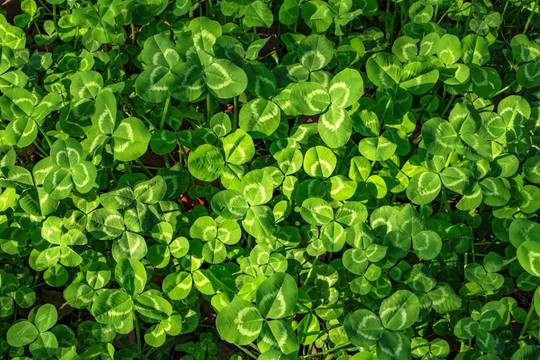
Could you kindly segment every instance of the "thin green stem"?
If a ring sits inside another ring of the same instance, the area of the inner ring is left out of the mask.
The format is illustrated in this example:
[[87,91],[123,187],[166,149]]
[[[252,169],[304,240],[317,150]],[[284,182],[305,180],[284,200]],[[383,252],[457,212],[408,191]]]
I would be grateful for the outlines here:
[[38,129],[45,139],[50,148],[52,147],[52,143],[50,139],[46,133],[40,125],[38,125]]
[[[470,11],[466,21],[463,29],[464,33],[466,33],[468,26],[472,17],[472,15],[473,11]],[[471,9],[474,8],[475,0],[471,0]]]
[[355,346],[348,342],[347,343],[334,347],[318,353],[301,356],[300,355],[299,359],[306,359],[315,357],[323,355],[339,350]]
[[140,335],[140,330],[138,321],[136,316],[134,312],[133,315],[133,319],[135,324],[136,338],[137,345],[138,349],[138,353],[141,357],[142,355],[142,345]]
[[[39,34],[41,35],[42,34],[39,27],[38,23],[36,19],[34,19],[33,22],[38,33]],[[49,51],[47,45],[44,45],[45,48],[48,53]]]
[[79,27],[76,27],[75,37],[74,42],[74,51],[77,52],[78,48],[78,41],[79,31]]
[[533,297],[531,302],[529,311],[527,315],[519,337],[520,339],[524,337],[525,333],[534,313],[534,297]]
[[517,79],[513,81],[508,85],[493,95],[493,97],[494,97],[502,93],[503,93],[512,87],[517,81]]
[[452,158],[455,152],[455,149],[453,149],[451,153],[449,155],[444,167],[447,168],[450,164]]
[[319,256],[318,255],[316,256],[311,268],[308,273],[305,283],[307,284],[311,276],[313,269],[315,266],[318,260]]
[[209,92],[207,95],[206,102],[207,110],[206,108],[207,116],[207,123],[209,123],[212,116],[213,115],[212,104],[211,94]]
[[447,201],[446,193],[445,188],[446,187],[442,187],[441,192],[440,207],[439,212],[445,212]]
[[128,162],[124,162],[125,168],[128,174],[132,174],[132,170],[131,166]]
[[161,119],[160,124],[160,129],[164,129],[165,121],[166,116],[167,114],[171,99],[170,95],[165,102],[164,108]]
[[132,44],[135,44],[136,42],[136,35],[133,22],[130,25],[131,30],[132,34],[131,33],[132,40]]
[[504,266],[508,265],[516,260],[517,260],[517,255],[512,258],[504,262],[503,261],[502,267],[506,267]]
[[539,0],[536,0],[531,10],[531,13],[528,18],[523,31],[522,33],[525,34],[527,31],[533,16],[535,14],[537,3],[538,5]]
[[443,116],[443,118],[453,103],[454,99],[455,99],[456,95],[452,95],[450,99],[447,103],[447,104],[444,109],[441,116]]
[[167,154],[164,154],[163,157],[166,168],[170,168],[170,164]]
[[234,98],[233,96],[233,116],[232,129],[234,132],[237,128],[238,122],[238,99],[236,95]]
[[239,349],[249,356],[254,359],[257,359],[257,356],[248,350],[243,347],[239,345],[236,345]]
[[504,16],[506,12],[509,1],[507,0],[505,2],[505,4],[501,15],[501,19],[503,19],[497,28],[497,32],[498,32],[501,26],[504,21]]
[[48,6],[42,1],[44,0],[39,0],[39,1],[44,9],[46,10],[46,12],[50,14],[51,13],[53,12],[48,8]]
[[52,10],[53,12],[53,16],[54,26],[56,31],[58,30],[57,27],[57,19],[56,8],[56,4],[52,4],[53,8]]
[[34,145],[36,146],[36,150],[40,153],[40,155],[44,158],[48,156],[47,153],[42,146],[38,143],[37,138],[35,142],[34,140]]
[[153,175],[142,162],[138,159],[135,160],[135,161],[144,172],[151,178],[153,177]]
[[389,96],[389,98],[386,105],[382,115],[381,118],[381,122],[383,125],[381,126],[381,130],[382,130],[384,126],[384,122],[383,122],[387,112],[390,106],[392,99],[393,101],[393,96]]

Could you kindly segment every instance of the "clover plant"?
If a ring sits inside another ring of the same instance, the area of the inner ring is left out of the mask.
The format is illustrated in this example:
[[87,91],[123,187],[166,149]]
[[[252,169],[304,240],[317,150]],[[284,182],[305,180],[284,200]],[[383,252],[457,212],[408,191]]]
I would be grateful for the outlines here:
[[408,360],[412,359],[537,360],[540,356],[540,11],[538,0],[95,0],[7,0],[0,10],[0,353],[1,359],[111,359]]

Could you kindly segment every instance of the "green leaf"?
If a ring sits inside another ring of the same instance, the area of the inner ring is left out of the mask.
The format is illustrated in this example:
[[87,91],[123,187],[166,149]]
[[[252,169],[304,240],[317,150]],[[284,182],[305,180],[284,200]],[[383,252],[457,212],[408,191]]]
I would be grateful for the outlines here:
[[429,203],[435,199],[438,195],[440,191],[441,187],[441,181],[438,175],[431,172],[421,172],[413,176],[410,180],[409,186],[407,187],[406,194],[409,199],[414,203],[418,205],[421,205]]
[[[411,349],[410,340],[402,333],[388,331],[384,331],[380,340],[377,342],[378,350],[381,350],[377,352],[379,360],[403,360],[410,359]],[[421,4],[420,2],[415,4]]]
[[308,70],[313,71],[321,69],[327,65],[331,60],[334,54],[334,44],[324,36],[314,34],[306,37],[302,40],[298,46],[298,56],[300,61]]
[[132,315],[132,311],[133,303],[130,296],[126,293],[120,290],[114,289],[106,289],[97,296],[92,304],[91,313],[95,317],[96,321],[102,324],[113,324],[128,320]]
[[242,225],[247,233],[258,239],[268,237],[274,233],[275,229],[275,221],[274,216],[272,211],[269,207],[265,206],[253,206],[248,209],[245,217],[243,221],[242,220]]
[[259,335],[261,331],[263,323],[263,319],[258,309],[251,302],[238,298],[236,298],[218,314],[216,321],[217,329],[222,338],[228,342],[240,345],[246,345],[254,341]]
[[248,27],[256,27],[263,26],[268,28],[272,25],[273,21],[273,16],[272,12],[265,3],[259,0],[256,0],[248,5],[245,9],[244,21],[244,25]]
[[301,215],[304,220],[310,224],[320,226],[328,224],[333,220],[334,216],[333,210],[329,204],[325,200],[318,198],[309,198],[304,201],[301,206],[300,211]]
[[348,113],[342,108],[331,105],[325,113],[321,115],[318,124],[318,130],[321,137],[328,146],[332,148],[337,148],[346,144],[350,137],[352,132],[352,120]]
[[167,190],[167,185],[165,181],[161,176],[158,175],[149,180],[137,183],[133,188],[133,194],[136,199],[141,202],[147,204],[156,204],[163,199],[164,195]]
[[481,66],[488,62],[490,59],[489,45],[487,40],[485,38],[475,34],[470,34],[461,39],[461,57],[463,61],[466,65],[470,66],[474,65]]
[[248,210],[249,205],[243,196],[238,192],[234,190],[223,190],[215,195],[212,199],[211,204],[214,211],[225,218],[228,219],[238,220],[243,218]]
[[450,123],[440,118],[432,118],[422,125],[422,136],[428,151],[434,155],[441,155],[446,156],[453,150],[458,139],[456,133]]
[[279,9],[279,22],[285,25],[292,25],[297,22],[298,18],[300,14],[300,6],[296,0],[284,0]]
[[28,146],[33,143],[36,138],[38,130],[38,127],[34,120],[30,118],[23,118],[21,119],[17,119],[11,122],[7,125],[5,135],[7,144],[11,145],[15,145],[20,147],[24,147]]
[[389,159],[395,152],[398,145],[383,136],[378,137],[368,137],[364,138],[359,142],[358,147],[360,152],[363,156],[369,160],[374,161],[384,161]]
[[26,320],[22,320],[12,325],[7,332],[6,339],[9,344],[14,347],[22,347],[27,345],[33,342],[37,339],[39,332],[33,324]]
[[530,157],[524,162],[523,167],[523,172],[527,180],[531,182],[536,184],[540,184],[540,156],[535,156]]
[[323,113],[328,107],[330,103],[330,96],[328,92],[321,84],[313,82],[302,82],[293,85],[290,97],[292,105],[300,114],[307,115],[314,115]]
[[147,128],[142,121],[135,117],[131,117],[123,120],[114,132],[112,136],[114,154],[115,158],[121,161],[132,161],[137,159],[146,153],[151,137],[151,135]]
[[99,93],[103,86],[103,81],[102,77],[98,72],[92,71],[81,71],[74,74],[72,79],[70,87],[70,93],[76,98],[82,98],[95,99]]
[[246,132],[241,129],[237,129],[237,130],[223,139],[223,146],[225,157],[225,161],[236,165],[240,165],[245,163],[249,161],[255,155],[255,150],[252,138]]
[[162,297],[151,294],[150,295],[150,291],[134,298],[134,309],[142,315],[150,319],[157,321],[166,320],[172,313],[172,307],[170,303]]
[[363,347],[369,347],[373,345],[381,338],[384,329],[378,316],[368,310],[362,309],[346,315],[343,325],[349,339],[353,345]]
[[272,197],[273,189],[272,184],[272,180],[270,176],[266,171],[260,169],[248,172],[242,179],[243,196],[249,204],[254,205],[262,205],[268,202]]
[[383,326],[388,329],[397,331],[404,330],[412,326],[417,321],[420,309],[420,303],[418,297],[408,290],[398,290],[382,302],[379,313]]
[[74,166],[72,170],[72,179],[78,192],[82,194],[87,193],[93,188],[97,175],[97,171],[94,165],[87,161],[83,161]]
[[533,240],[526,240],[517,248],[517,252],[518,260],[521,266],[529,273],[535,276],[540,277],[540,242]]
[[489,177],[484,179],[480,183],[481,191],[482,189],[483,200],[487,205],[492,206],[503,206],[507,204],[510,199],[511,195],[509,190],[499,178]]
[[243,105],[239,114],[239,127],[246,132],[250,133],[256,137],[264,137],[272,135],[278,128],[281,120],[281,112],[278,106],[274,102],[261,98],[256,98]]
[[337,159],[333,152],[329,149],[325,147],[321,146],[316,146],[307,150],[304,159],[304,169],[308,175],[312,177],[321,178],[327,178],[331,176],[336,166]]
[[436,232],[427,230],[429,231],[422,231],[415,234],[412,238],[412,246],[415,253],[418,257],[427,260],[432,260],[436,258],[440,252],[442,248],[442,241],[440,237]]
[[98,94],[95,101],[95,111],[91,118],[93,125],[98,129],[100,133],[105,134],[112,134],[114,131],[116,123],[117,107],[117,101],[115,95],[108,87]]
[[449,34],[445,34],[437,41],[436,46],[436,50],[438,58],[442,60],[446,65],[451,65],[455,63],[460,59],[461,55],[461,44],[459,39],[457,36]]
[[141,293],[143,291],[146,284],[147,278],[146,270],[145,269],[141,262],[135,259],[124,258],[120,260],[117,264],[115,268],[115,278],[118,283],[128,294],[133,295]]
[[57,140],[51,148],[51,157],[56,165],[62,168],[67,169],[73,169],[82,160],[83,150],[82,146],[78,141],[72,138],[69,138],[65,140]]
[[39,332],[44,332],[48,330],[55,325],[58,319],[58,314],[56,308],[50,304],[46,304],[39,307],[37,311],[34,319],[34,323]]
[[235,65],[231,61],[224,59],[215,59],[211,64],[204,68],[204,75],[205,81],[211,93],[218,98],[232,98],[239,95],[245,91],[248,81],[246,74],[241,68]]
[[366,69],[367,75],[371,82],[381,89],[386,89],[396,85],[399,81],[401,74],[401,63],[397,57],[391,54],[383,52],[379,52],[372,55],[366,62]]
[[298,289],[295,280],[288,274],[279,272],[271,276],[259,285],[256,294],[256,300],[257,306],[261,313],[265,318],[278,319],[288,316],[292,313],[296,304],[298,296]]
[[221,174],[225,165],[224,159],[219,149],[212,145],[205,144],[198,147],[193,151],[190,154],[188,158],[188,168],[190,173],[197,179],[205,181],[213,181],[218,178]]
[[337,107],[344,108],[352,105],[358,101],[363,94],[364,88],[363,80],[359,72],[354,69],[344,69],[335,75],[332,79],[329,85],[329,92],[332,104]]
[[106,209],[98,209],[90,214],[87,227],[90,234],[100,240],[111,240],[120,237],[124,231],[124,221],[121,215],[118,211]]
[[192,278],[188,273],[184,272],[176,272],[168,275],[164,278],[162,286],[163,290],[168,296],[172,300],[180,300],[186,298],[189,294],[192,288]]
[[287,322],[280,320],[272,320],[264,324],[258,339],[257,344],[263,355],[275,349],[279,349],[280,352],[290,358],[298,356],[299,344],[297,337],[292,327]]

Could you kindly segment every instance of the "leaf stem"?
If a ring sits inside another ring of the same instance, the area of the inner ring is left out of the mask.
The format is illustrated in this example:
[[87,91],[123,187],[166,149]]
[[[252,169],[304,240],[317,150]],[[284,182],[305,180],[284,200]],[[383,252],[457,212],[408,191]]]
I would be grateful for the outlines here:
[[531,302],[529,311],[527,315],[519,337],[520,339],[524,337],[525,334],[530,321],[534,313],[534,297],[533,297]]
[[301,356],[300,355],[299,359],[306,359],[315,357],[339,350],[350,347],[355,347],[349,342],[346,343],[335,347],[334,347],[318,353]]
[[233,96],[233,118],[232,127],[232,131],[234,131],[237,129],[238,123],[238,99],[236,95],[234,98]]
[[166,168],[170,168],[170,163],[168,157],[168,155],[166,154],[164,154],[163,157]]
[[137,318],[134,312],[133,313],[133,319],[135,324],[136,338],[138,350],[138,353],[141,357],[142,355],[142,346],[140,338],[140,330]]
[[446,113],[449,109],[451,105],[452,105],[456,95],[452,95],[450,99],[444,109],[441,116],[443,116],[444,117]]
[[243,347],[239,345],[236,345],[237,347],[249,356],[254,359],[258,359],[256,358],[258,357],[251,352]]
[[135,45],[136,43],[136,36],[134,28],[134,26],[133,21],[130,25],[131,30],[132,34],[131,33],[132,40],[132,44]]
[[209,123],[212,116],[213,111],[212,108],[211,95],[209,91],[207,94],[206,102],[207,108],[207,123]]
[[160,129],[163,129],[165,124],[165,119],[167,114],[171,99],[171,96],[169,96],[166,101],[164,107],[164,108],[161,119],[160,124]]
[[524,29],[522,33],[525,34],[527,31],[533,16],[535,14],[537,3],[538,5],[539,0],[536,0],[531,10],[531,14],[530,14],[524,27]]
[[319,257],[319,256],[318,254],[315,258],[314,262],[313,262],[312,266],[309,271],[305,282],[307,284],[311,276],[313,269],[317,262]]
[[455,149],[453,149],[451,153],[449,155],[444,167],[447,168],[450,164],[452,158],[455,152]]
[[[470,11],[466,21],[463,28],[464,34],[467,32],[467,28],[470,22],[472,15],[473,11]],[[475,2],[475,0],[471,0],[471,9],[473,9]]]
[[40,125],[38,123],[38,128],[41,134],[42,134],[50,148],[52,148],[52,143],[50,139],[46,133]]
[[58,31],[57,24],[57,19],[56,8],[56,4],[53,3],[52,8],[54,25],[55,30]]
[[517,255],[512,258],[504,262],[503,261],[502,267],[503,267],[515,261],[516,259],[517,261]]
[[43,158],[47,157],[48,156],[46,151],[43,148],[38,142],[36,138],[36,141],[34,141],[34,145],[35,145],[37,150]]
[[135,159],[136,162],[147,175],[151,178],[155,177],[154,176],[146,167],[139,159]]
[[493,95],[493,97],[494,97],[506,91],[511,87],[517,82],[517,79],[513,81],[508,85]]
[[389,98],[386,105],[382,115],[381,118],[381,130],[384,126],[384,122],[383,122],[387,112],[390,106],[391,102],[392,101],[394,96],[389,95]]
[[440,206],[439,213],[442,212],[444,213],[446,208],[447,201],[446,192],[444,187],[442,187],[441,191],[441,195]]

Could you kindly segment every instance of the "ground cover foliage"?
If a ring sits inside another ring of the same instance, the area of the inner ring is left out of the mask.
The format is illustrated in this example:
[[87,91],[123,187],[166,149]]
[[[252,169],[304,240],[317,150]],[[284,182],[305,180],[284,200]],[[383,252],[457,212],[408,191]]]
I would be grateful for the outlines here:
[[540,46],[538,1],[356,0],[302,1],[196,0],[26,0],[7,4],[0,18],[0,354],[9,359],[328,359],[351,360],[419,359],[538,360],[540,302]]

